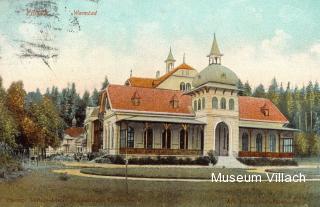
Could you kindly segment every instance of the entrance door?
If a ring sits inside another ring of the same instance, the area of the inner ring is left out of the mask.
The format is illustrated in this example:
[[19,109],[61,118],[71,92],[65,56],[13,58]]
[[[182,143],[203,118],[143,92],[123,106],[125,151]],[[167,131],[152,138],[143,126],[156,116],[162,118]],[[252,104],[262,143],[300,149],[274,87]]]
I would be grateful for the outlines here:
[[228,126],[224,123],[222,122],[218,124],[215,131],[215,152],[220,156],[228,156],[229,144],[229,133]]

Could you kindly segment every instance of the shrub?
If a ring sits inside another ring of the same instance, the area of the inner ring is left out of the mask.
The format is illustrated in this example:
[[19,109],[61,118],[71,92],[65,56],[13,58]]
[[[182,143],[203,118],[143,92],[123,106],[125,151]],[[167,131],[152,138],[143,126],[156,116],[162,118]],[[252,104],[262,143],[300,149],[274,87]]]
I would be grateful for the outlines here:
[[215,156],[215,152],[212,150],[210,150],[210,152],[209,150],[207,154],[210,161],[210,164],[211,162],[214,166],[217,162],[217,158]]
[[63,181],[66,181],[70,179],[70,175],[69,177],[68,173],[62,173],[59,175],[59,179]]
[[182,158],[176,159],[178,158],[174,156],[170,156],[168,157],[158,157],[155,159],[150,157],[134,158],[130,158],[129,160],[129,164],[146,165],[208,165],[210,161],[208,156],[203,157],[199,157],[194,160],[193,160],[190,158]]
[[204,157],[199,157],[194,160],[194,163],[198,165],[208,165],[210,162],[210,160],[208,156],[202,156]]
[[288,165],[293,166],[291,165],[296,166],[297,164],[298,163],[294,160],[290,159],[282,159],[264,158],[237,158],[241,163],[252,166],[268,166],[266,165],[275,166]]

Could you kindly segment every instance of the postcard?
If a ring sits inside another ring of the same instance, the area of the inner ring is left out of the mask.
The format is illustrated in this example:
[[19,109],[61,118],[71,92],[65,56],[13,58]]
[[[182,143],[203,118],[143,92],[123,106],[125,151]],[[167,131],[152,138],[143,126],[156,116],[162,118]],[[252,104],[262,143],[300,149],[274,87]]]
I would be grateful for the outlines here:
[[320,64],[320,2],[312,0],[299,1],[255,0],[174,0],[0,0],[0,207],[49,207],[64,206],[69,207],[136,206],[218,206],[259,206],[318,207],[320,202]]

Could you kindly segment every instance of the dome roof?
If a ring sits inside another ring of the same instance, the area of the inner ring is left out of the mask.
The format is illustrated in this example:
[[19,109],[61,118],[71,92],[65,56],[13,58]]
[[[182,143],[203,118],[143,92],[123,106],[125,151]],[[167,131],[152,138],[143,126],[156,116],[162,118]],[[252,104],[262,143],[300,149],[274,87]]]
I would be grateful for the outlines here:
[[214,83],[218,83],[232,85],[236,85],[238,81],[238,78],[236,74],[230,69],[226,67],[219,64],[211,64],[204,69],[195,77],[194,78],[192,83],[195,88],[207,83],[211,82]]

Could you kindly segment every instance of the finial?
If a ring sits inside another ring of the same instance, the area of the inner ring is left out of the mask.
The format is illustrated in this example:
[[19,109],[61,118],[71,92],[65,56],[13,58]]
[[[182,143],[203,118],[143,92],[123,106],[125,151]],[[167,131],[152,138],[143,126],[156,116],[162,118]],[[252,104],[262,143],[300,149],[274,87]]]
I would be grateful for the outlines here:
[[131,68],[130,73],[130,77],[132,77],[132,74],[133,72]]
[[184,60],[186,60],[185,53],[183,55],[183,63],[185,64],[186,61]]

